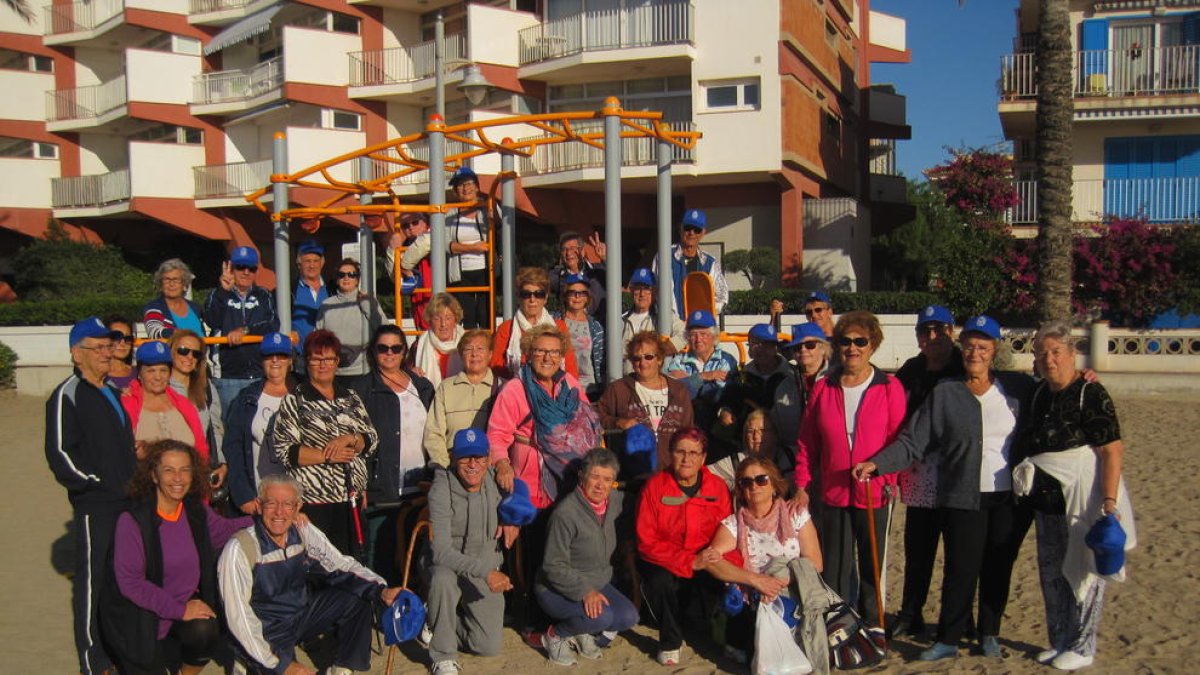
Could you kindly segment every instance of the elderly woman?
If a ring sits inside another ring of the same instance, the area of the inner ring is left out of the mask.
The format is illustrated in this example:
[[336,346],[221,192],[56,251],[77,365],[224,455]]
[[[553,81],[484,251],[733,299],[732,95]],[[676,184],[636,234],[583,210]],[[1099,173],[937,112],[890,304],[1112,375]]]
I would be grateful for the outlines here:
[[987,316],[979,316],[967,321],[960,338],[964,376],[943,379],[927,397],[898,438],[867,461],[856,464],[852,474],[856,480],[867,480],[874,474],[894,474],[933,454],[938,458],[936,498],[937,516],[945,542],[944,580],[936,643],[920,654],[921,660],[931,661],[954,656],[970,622],[978,586],[979,610],[978,631],[982,652],[988,657],[1002,657],[997,635],[1008,597],[1013,564],[1031,520],[1029,509],[1014,507],[1011,470],[1015,444],[1033,383],[1029,376],[992,370],[1001,335],[999,323]]
[[799,410],[801,415],[806,407],[808,398],[817,381],[829,368],[829,340],[821,327],[817,323],[810,322],[793,326],[788,348],[794,357],[794,366],[796,371],[800,402]]
[[448,293],[440,293],[435,295],[426,307],[425,316],[430,328],[418,337],[410,359],[413,372],[425,378],[436,389],[444,379],[452,377],[463,370],[463,362],[457,348],[464,334],[464,329],[461,323],[463,316],[463,309],[454,296]]
[[119,390],[125,390],[131,382],[137,379],[137,369],[134,365],[134,343],[136,338],[133,323],[126,318],[116,315],[111,315],[104,320],[105,326],[111,331],[113,350],[108,372],[104,380]]
[[[769,458],[749,457],[739,464],[736,476],[736,511],[722,521],[709,548],[701,552],[695,563],[717,578],[757,591],[767,602],[782,594],[792,599],[802,609],[803,617],[795,633],[816,673],[829,673],[828,641],[823,620],[824,611],[829,607],[829,597],[816,575],[823,570],[823,557],[811,516],[805,507],[792,504],[784,499],[788,486],[777,466]],[[733,648],[730,655],[744,661],[746,649],[752,646],[753,614],[744,610],[730,625],[729,646]],[[741,562],[740,566],[725,558],[727,553]]]
[[199,335],[205,334],[201,308],[186,297],[194,280],[194,276],[187,264],[177,258],[171,258],[161,263],[154,275],[155,286],[160,296],[148,302],[143,311],[143,321],[148,337],[152,339],[168,338],[177,329],[188,329]]
[[1098,517],[1115,513],[1127,535],[1126,551],[1136,545],[1134,514],[1122,476],[1123,448],[1118,420],[1112,399],[1100,384],[1086,381],[1075,366],[1076,352],[1068,325],[1052,322],[1041,327],[1034,339],[1036,370],[1045,378],[1032,395],[1025,449],[1029,456],[1014,470],[1015,493],[1029,496],[1036,511],[1038,564],[1046,611],[1050,647],[1038,655],[1036,660],[1067,671],[1089,666],[1094,659],[1106,579],[1124,580],[1124,570],[1105,578],[1097,575],[1091,552],[1084,546],[1084,536]]
[[[598,233],[594,233],[585,240],[580,234],[573,232],[566,232],[559,237],[560,260],[549,272],[550,291],[557,294],[562,293],[567,277],[582,277],[589,291],[585,305],[587,314],[601,321],[605,320],[603,309],[605,305],[606,293],[604,285],[605,267],[607,248]],[[585,244],[592,248],[600,262],[592,263],[585,254]]]
[[293,351],[292,342],[288,336],[278,332],[265,335],[259,348],[265,379],[254,382],[241,390],[227,413],[222,453],[229,468],[228,480],[232,504],[248,515],[258,513],[258,487],[262,477],[283,473],[284,468],[275,455],[271,438],[277,413],[285,397],[295,389],[297,383],[291,372]]
[[251,525],[251,518],[223,519],[202,501],[207,492],[207,472],[195,448],[174,439],[150,443],[128,490],[134,505],[119,517],[114,538],[111,577],[101,594],[99,613],[106,645],[122,674],[165,673],[173,651],[183,660],[178,673],[189,675],[201,672],[216,650],[220,632],[216,612],[218,593],[216,574],[217,554],[236,531]]
[[[657,659],[661,665],[673,666],[679,664],[685,618],[681,613],[681,594],[706,592],[719,593],[719,585],[702,569],[706,566],[700,553],[712,540],[721,521],[731,514],[730,493],[726,485],[705,467],[708,440],[706,434],[696,427],[682,427],[670,439],[670,464],[650,478],[643,487],[637,510],[637,533],[638,567],[642,580],[642,593],[659,626],[659,649]],[[690,617],[697,625],[705,623],[705,617]]]
[[802,413],[796,372],[778,350],[781,344],[778,332],[769,323],[754,324],[748,332],[747,349],[750,359],[726,385],[722,393],[722,419],[715,432],[727,437],[734,436],[752,409],[761,409],[766,411],[782,448],[790,449],[771,458],[787,476],[792,473],[794,461],[790,451],[794,446]]
[[[315,328],[329,330],[337,336],[341,344],[340,360],[336,373],[338,378],[351,378],[366,374],[371,364],[365,352],[370,344],[373,333],[384,321],[382,309],[374,296],[360,290],[361,268],[359,262],[351,258],[345,258],[338,264],[335,277],[337,292],[323,302],[318,309]],[[346,386],[350,384],[349,379],[345,379]]]
[[[565,335],[570,334],[565,322],[553,319],[550,313],[545,309],[549,286],[548,275],[544,269],[525,267],[518,270],[515,283],[519,298],[519,306],[513,318],[503,322],[496,331],[491,364],[495,374],[505,378],[513,378],[524,362],[523,343],[522,336],[533,327],[542,325],[555,327]],[[564,369],[574,377],[578,377],[578,364],[569,340],[564,347]]]
[[580,382],[584,385],[590,401],[598,400],[607,380],[605,368],[606,360],[605,330],[600,322],[588,312],[589,298],[592,292],[587,278],[581,275],[571,275],[562,279],[561,290],[564,311],[554,317],[566,326],[575,355]]
[[[643,424],[656,434],[657,442],[657,466],[667,466],[670,459],[670,439],[678,429],[693,425],[692,403],[686,387],[682,382],[663,375],[663,343],[657,332],[645,331],[633,336],[626,347],[626,358],[632,365],[634,371],[609,385],[598,404],[604,429],[614,442],[609,445],[620,445],[624,451],[624,432],[638,424]],[[636,468],[628,460],[624,479],[643,478],[632,474],[645,466]]]
[[489,365],[492,348],[492,334],[484,329],[471,329],[463,334],[458,343],[457,354],[463,371],[442,381],[435,393],[426,419],[423,442],[430,466],[450,467],[449,445],[458,431],[470,428],[486,429],[494,398],[499,389],[498,382]]
[[736,469],[744,459],[751,456],[773,458],[780,450],[777,434],[766,412],[760,409],[753,409],[747,416],[743,426],[741,443],[737,448],[722,456],[715,456],[710,452],[708,456],[708,469],[725,483],[730,490],[735,489]]
[[[899,381],[872,365],[870,359],[884,339],[878,319],[867,311],[852,311],[841,316],[834,328],[833,341],[841,362],[814,386],[800,429],[795,473],[796,505],[808,506],[810,488],[822,506],[817,512],[824,562],[823,576],[837,594],[853,603],[850,593],[856,552],[859,583],[858,609],[868,625],[879,626],[882,619],[875,601],[877,588],[872,562],[867,519],[867,483],[853,480],[850,474],[853,464],[870,458],[897,437],[905,416],[906,395]],[[896,481],[891,477],[877,477],[870,480],[871,497],[880,552],[886,550],[889,495]],[[819,479],[813,476],[813,468],[819,468]]]
[[305,340],[303,351],[309,379],[284,397],[277,413],[271,448],[278,460],[304,488],[305,510],[311,520],[341,553],[352,555],[364,545],[360,510],[368,476],[366,461],[372,456],[378,441],[378,435],[360,397],[354,391],[334,382],[342,346],[337,337],[328,330],[316,329]]
[[228,470],[222,455],[224,428],[222,409],[215,385],[209,378],[204,343],[198,335],[187,329],[178,329],[166,341],[172,359],[170,386],[176,393],[187,397],[197,409],[209,448],[214,449],[214,487],[223,486]]
[[706,310],[695,310],[687,318],[685,333],[688,349],[671,356],[664,366],[664,371],[670,376],[681,381],[686,385],[693,404],[696,426],[707,431],[712,429],[717,420],[720,399],[727,379],[738,371],[737,360],[730,354],[720,348],[718,338],[720,331],[714,316]]
[[394,555],[397,544],[403,547],[404,540],[397,542],[397,523],[408,511],[415,522],[417,513],[411,508],[412,500],[422,494],[420,483],[429,479],[426,456],[422,446],[427,413],[434,391],[430,383],[404,366],[407,355],[407,342],[403,331],[395,325],[383,325],[376,329],[370,348],[371,372],[355,381],[352,387],[364,404],[380,440],[371,464],[367,492],[367,564],[392,584],[399,584]]
[[121,396],[121,404],[129,416],[139,457],[143,455],[147,443],[163,439],[174,439],[192,446],[197,450],[207,470],[209,466],[209,446],[197,409],[188,398],[175,392],[169,385],[172,359],[165,343],[156,341],[145,343],[138,348],[139,376]]
[[619,632],[633,627],[638,622],[638,613],[632,602],[611,585],[613,573],[611,560],[617,545],[616,520],[621,516],[622,500],[619,491],[614,493],[614,485],[619,468],[616,456],[606,449],[597,448],[588,452],[579,471],[579,486],[559,502],[551,515],[547,531],[543,563],[534,588],[535,595],[541,608],[556,621],[541,637],[551,663],[567,666],[576,664],[573,651],[586,658],[595,659],[601,656],[595,637],[604,632]]

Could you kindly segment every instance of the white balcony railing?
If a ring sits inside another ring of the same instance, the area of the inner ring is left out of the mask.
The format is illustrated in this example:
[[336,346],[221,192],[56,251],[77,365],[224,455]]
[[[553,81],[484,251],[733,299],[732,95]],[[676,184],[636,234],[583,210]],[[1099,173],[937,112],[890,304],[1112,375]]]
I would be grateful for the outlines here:
[[47,107],[46,112],[47,121],[84,120],[98,117],[128,103],[128,92],[126,84],[126,77],[123,75],[113,80],[105,83],[71,89],[53,90],[46,92]]
[[[522,175],[527,176],[582,169],[604,167],[603,151],[583,143],[565,142],[540,146],[531,157],[520,157],[519,171]],[[655,165],[657,161],[657,140],[650,138],[622,138],[622,162],[624,166],[636,166]],[[672,163],[689,163],[694,161],[694,151],[672,146]],[[580,134],[603,130],[603,121],[590,121],[572,124],[572,128]],[[675,131],[693,131],[696,125],[689,121],[668,123],[668,127]],[[529,140],[535,137],[520,140]]]
[[[1169,47],[1116,50],[1092,50],[1075,52],[1073,74],[1073,95],[1077,97],[1154,95],[1200,93],[1200,45],[1182,45]],[[1000,94],[1003,99],[1033,98],[1037,95],[1036,72],[1036,56],[1032,53],[1016,53],[1002,56],[1002,71],[1000,83]]]
[[635,7],[607,11],[587,12],[548,21],[519,31],[519,63],[523,65],[583,52],[635,47],[690,43],[694,42],[694,9],[690,0],[653,0]]
[[896,143],[894,139],[870,139],[868,151],[869,169],[869,174],[888,175],[897,175],[896,150]]
[[45,25],[46,35],[60,35],[91,30],[123,12],[124,8],[124,0],[90,0],[85,2],[75,2],[67,4],[50,4],[45,7],[46,24]]
[[123,169],[103,174],[51,179],[52,203],[53,208],[75,208],[98,207],[123,201],[130,199],[131,194],[130,169]]
[[234,70],[205,73],[195,77],[193,83],[193,97],[192,104],[211,104],[252,99],[281,87],[283,82],[283,66],[282,57],[276,57],[245,70]]
[[189,0],[189,14],[201,14],[228,10],[239,9],[245,7],[253,2],[253,0]]
[[240,162],[217,165],[195,166],[193,170],[195,193],[195,199],[226,198],[243,196],[266,185],[269,180],[273,161],[268,159],[252,162]]
[[[416,44],[379,50],[349,52],[350,86],[366,86],[412,82],[433,76],[435,57],[433,40]],[[460,33],[446,37],[444,60],[448,61],[466,59],[466,35]]]
[[[1143,219],[1156,224],[1188,222],[1200,222],[1200,177],[1173,177],[1167,178],[1103,179],[1073,181],[1072,220],[1076,222],[1100,222],[1113,218],[1126,218]],[[1038,207],[1037,186],[1035,181],[1018,181],[1014,184],[1022,201],[1005,214],[1006,221],[1013,225],[1033,224],[1038,221]]]

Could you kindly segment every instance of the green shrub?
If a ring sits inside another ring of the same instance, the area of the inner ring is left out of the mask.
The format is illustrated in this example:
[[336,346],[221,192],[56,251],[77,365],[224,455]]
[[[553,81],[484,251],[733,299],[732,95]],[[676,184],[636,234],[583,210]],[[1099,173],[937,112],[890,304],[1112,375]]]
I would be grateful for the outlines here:
[[49,300],[38,302],[21,301],[16,303],[0,305],[0,326],[38,326],[51,325],[55,326],[70,325],[88,316],[103,317],[110,314],[119,314],[139,321],[144,304],[149,298],[139,300],[122,297],[88,297],[68,300]]
[[53,220],[47,238],[35,240],[18,251],[12,258],[14,289],[23,301],[37,301],[105,296],[120,297],[149,297],[153,292],[152,274],[138,269],[125,261],[120,251],[112,246],[96,246],[89,243],[71,240]]
[[[855,293],[831,293],[834,310],[838,314],[853,310],[866,310],[879,314],[902,314],[917,313],[925,306],[940,302],[936,294],[925,292],[898,292],[871,291]],[[777,298],[783,301],[785,313],[794,314],[802,312],[804,303],[811,291],[793,288],[778,288],[731,291],[725,314],[768,314],[771,300]]]
[[0,389],[14,388],[16,386],[15,379],[15,369],[18,358],[14,350],[0,341]]

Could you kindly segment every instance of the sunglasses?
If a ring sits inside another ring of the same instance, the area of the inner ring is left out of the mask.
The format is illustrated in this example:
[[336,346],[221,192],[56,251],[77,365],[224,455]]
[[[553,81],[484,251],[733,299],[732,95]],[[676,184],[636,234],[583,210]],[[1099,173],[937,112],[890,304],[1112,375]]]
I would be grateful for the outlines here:
[[345,272],[339,271],[337,274],[337,278],[347,278],[356,279],[360,277],[360,273],[351,271],[352,272]]
[[705,231],[700,228],[692,226],[685,226],[681,229],[686,233],[693,234],[699,234]]
[[919,326],[918,326],[916,330],[917,335],[925,335],[930,334],[936,336],[947,332],[949,327],[947,324],[939,322],[930,322]]
[[547,292],[544,290],[531,291],[527,290],[523,290],[519,292],[519,297],[524,300],[527,300],[532,298],[543,299],[547,298]]
[[115,342],[117,341],[132,344],[135,340],[134,336],[125,334],[121,332],[114,332],[110,334],[110,338]]
[[809,316],[818,314],[822,314],[830,310],[828,307],[814,307],[812,308],[808,308],[804,310],[804,315]]
[[390,345],[382,344],[376,344],[374,347],[376,353],[381,355],[389,353],[397,355],[403,354],[406,350],[406,346],[399,344]]
[[234,268],[236,271],[247,272],[256,272],[258,268],[257,266],[249,265],[235,265]]
[[194,349],[180,346],[175,348],[175,352],[179,355],[184,357],[188,357],[190,356],[199,359],[203,353],[201,349]]
[[835,338],[836,345],[844,347],[849,346],[852,344],[857,347],[862,348],[867,347],[870,343],[869,339],[864,337],[851,338],[843,336]]
[[648,353],[639,355],[636,354],[629,357],[629,361],[632,363],[637,363],[641,361],[653,361],[657,359],[657,355]]
[[746,476],[737,479],[737,484],[739,488],[746,489],[753,485],[764,486],[768,485],[770,482],[770,476],[766,474],[760,474],[752,477]]
[[818,348],[822,344],[820,341],[814,340],[810,341],[802,342],[797,345],[798,348],[808,350],[814,350]]
[[590,295],[589,291],[585,290],[572,290],[565,293],[566,297],[571,298],[585,298]]

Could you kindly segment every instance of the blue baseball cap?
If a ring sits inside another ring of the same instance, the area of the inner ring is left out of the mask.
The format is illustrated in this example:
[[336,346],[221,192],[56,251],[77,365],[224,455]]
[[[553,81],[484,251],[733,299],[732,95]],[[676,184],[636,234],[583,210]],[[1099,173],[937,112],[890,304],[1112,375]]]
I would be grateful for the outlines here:
[[490,449],[488,438],[483,430],[474,428],[461,429],[455,434],[451,451],[454,460],[470,457],[483,457],[489,455]]
[[513,491],[504,497],[498,505],[498,514],[501,524],[507,525],[524,526],[533,522],[537,515],[537,509],[532,503],[528,486],[522,479],[513,478]]
[[953,315],[948,308],[940,305],[930,305],[921,310],[918,320],[918,327],[928,323],[936,322],[953,326],[954,324],[954,319]]
[[754,325],[747,334],[751,338],[763,342],[772,342],[779,343],[779,338],[776,328],[771,324],[767,323],[760,323]]
[[281,355],[291,356],[293,353],[293,345],[289,336],[280,332],[272,332],[264,336],[259,349],[261,356]]
[[829,295],[822,291],[818,290],[810,293],[805,300],[805,304],[816,301],[825,303],[829,305],[833,305]]
[[681,227],[688,226],[696,227],[702,230],[706,230],[706,216],[704,212],[696,209],[688,209],[685,213],[681,221]]
[[978,333],[993,340],[1001,340],[1001,325],[994,319],[985,315],[979,315],[969,319],[964,325],[962,329],[962,333]]
[[313,254],[324,256],[325,249],[320,243],[315,240],[310,239],[301,243],[298,247],[297,251],[298,255]]
[[259,257],[258,253],[254,248],[247,246],[242,246],[235,249],[230,257],[231,263],[236,266],[258,266],[259,262]]
[[398,594],[392,604],[384,609],[381,618],[385,641],[388,646],[394,645],[411,640],[417,637],[425,623],[426,613],[426,608],[422,600],[414,593],[407,589],[402,589]]
[[1092,549],[1097,573],[1104,576],[1116,574],[1124,567],[1127,536],[1120,523],[1113,514],[1108,514],[1096,522],[1089,530],[1085,537],[1085,544]]
[[631,287],[635,285],[656,286],[656,278],[654,274],[650,269],[644,268],[636,268],[627,285]]
[[814,339],[824,342],[828,342],[829,338],[825,334],[822,328],[814,322],[806,322],[808,323],[797,324],[792,327],[791,336],[788,346],[795,346],[807,340]]
[[589,285],[590,283],[588,278],[583,274],[570,274],[562,278],[561,282],[561,286],[564,290],[569,286],[575,284],[580,284]]
[[712,313],[706,310],[694,310],[688,317],[686,325],[686,329],[697,328],[710,328],[716,326],[716,320]]
[[454,187],[461,183],[469,180],[478,183],[478,175],[469,167],[464,166],[458,168],[452,175],[449,181],[449,186]]
[[138,364],[146,366],[150,365],[169,364],[172,362],[171,354],[165,343],[160,341],[148,341],[139,346],[136,351],[135,356]]
[[80,342],[87,338],[112,338],[115,331],[110,330],[98,317],[93,316],[84,319],[76,323],[71,329],[69,335],[69,347],[73,348]]

